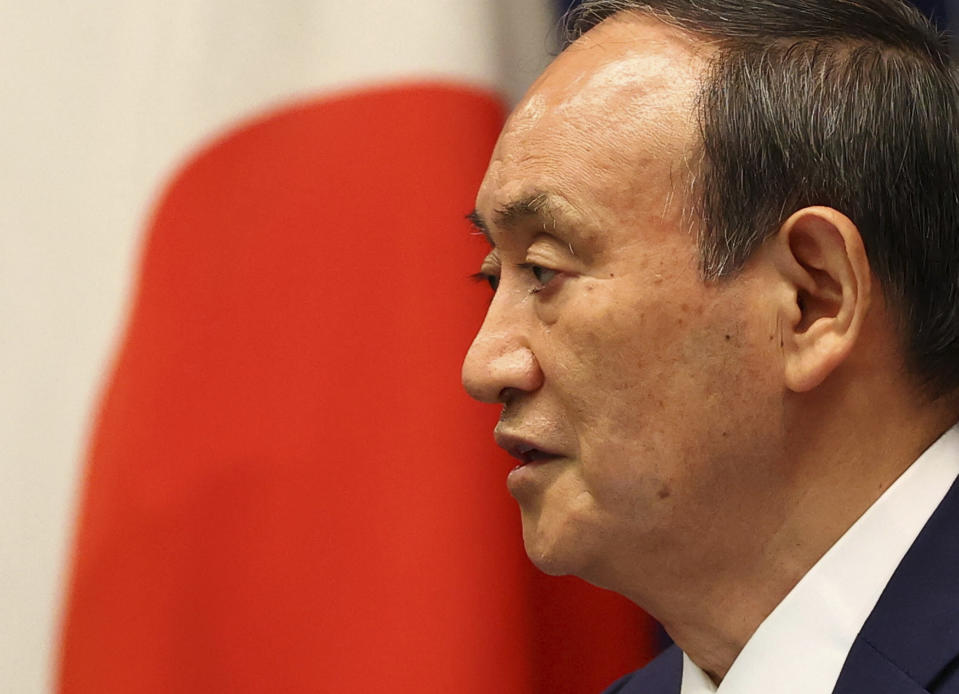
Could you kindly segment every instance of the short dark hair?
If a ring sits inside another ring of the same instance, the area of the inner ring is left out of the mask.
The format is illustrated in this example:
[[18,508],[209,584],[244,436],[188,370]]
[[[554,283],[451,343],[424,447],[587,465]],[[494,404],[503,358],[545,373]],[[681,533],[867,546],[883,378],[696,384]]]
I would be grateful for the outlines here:
[[566,17],[567,40],[571,42],[608,17],[623,11],[649,14],[715,44],[717,52],[704,73],[698,98],[699,154],[694,165],[692,202],[697,218],[704,276],[711,280],[736,275],[750,256],[793,212],[811,205],[831,206],[847,215],[860,228],[872,269],[900,320],[909,367],[933,398],[959,389],[959,76],[949,54],[949,41],[916,8],[899,0],[586,0]]

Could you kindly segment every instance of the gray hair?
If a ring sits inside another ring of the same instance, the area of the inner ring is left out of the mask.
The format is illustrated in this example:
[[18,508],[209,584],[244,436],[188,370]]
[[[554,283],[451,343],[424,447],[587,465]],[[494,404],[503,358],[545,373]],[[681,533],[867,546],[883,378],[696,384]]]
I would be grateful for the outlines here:
[[901,0],[586,0],[564,20],[569,42],[620,11],[645,13],[716,44],[717,52],[703,76],[698,96],[699,146],[692,195],[704,276],[715,280],[736,275],[750,256],[792,213],[809,205],[826,205],[843,212],[859,226],[873,271],[900,319],[908,365],[933,398],[959,389],[959,76],[949,54],[949,41],[918,10]]

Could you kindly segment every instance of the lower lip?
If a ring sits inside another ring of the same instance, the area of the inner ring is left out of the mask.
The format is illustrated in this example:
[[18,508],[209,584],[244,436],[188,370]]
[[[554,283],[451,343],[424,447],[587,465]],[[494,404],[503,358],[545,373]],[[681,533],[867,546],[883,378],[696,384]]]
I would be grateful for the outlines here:
[[510,472],[507,478],[507,484],[510,491],[515,495],[517,492],[542,482],[543,480],[543,474],[550,468],[555,466],[550,464],[560,461],[561,457],[556,457],[544,458],[519,465]]

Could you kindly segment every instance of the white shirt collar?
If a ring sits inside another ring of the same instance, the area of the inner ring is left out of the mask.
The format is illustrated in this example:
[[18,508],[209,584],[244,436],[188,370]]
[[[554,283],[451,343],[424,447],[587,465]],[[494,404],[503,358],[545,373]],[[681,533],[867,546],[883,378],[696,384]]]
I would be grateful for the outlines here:
[[681,694],[829,694],[834,688],[850,648],[900,562],[959,474],[959,423],[931,445],[847,531],[806,574],[758,628],[741,651],[719,687],[684,654]]

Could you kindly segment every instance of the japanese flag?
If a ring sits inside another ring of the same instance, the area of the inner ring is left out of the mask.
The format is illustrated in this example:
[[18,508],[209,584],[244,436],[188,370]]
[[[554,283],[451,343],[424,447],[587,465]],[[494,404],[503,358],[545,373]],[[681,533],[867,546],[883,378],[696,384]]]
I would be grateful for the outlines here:
[[[37,417],[56,415],[75,435],[45,444],[40,424],[22,450],[78,468],[75,491],[61,491],[64,555],[59,612],[51,616],[48,687],[64,694],[259,692],[592,692],[638,664],[650,648],[643,621],[624,601],[571,580],[540,577],[523,555],[518,514],[504,487],[510,461],[491,444],[496,412],[470,402],[459,386],[460,361],[482,317],[489,293],[466,279],[484,255],[485,241],[470,236],[465,220],[506,111],[546,62],[555,20],[552,6],[536,0],[424,0],[399,4],[372,0],[175,0],[129,3],[107,0],[70,10],[47,0],[43,9],[21,11],[22,31],[54,31],[50,44],[59,92],[34,87],[33,97],[55,104],[22,130],[49,136],[39,152],[18,152],[31,167],[18,203],[6,213],[57,253],[52,334],[16,354],[28,371],[38,349],[78,353],[39,378],[45,392],[67,387],[52,415],[46,398],[27,403]],[[12,281],[28,282],[29,268],[12,267]],[[23,376],[23,393],[38,383]]]

